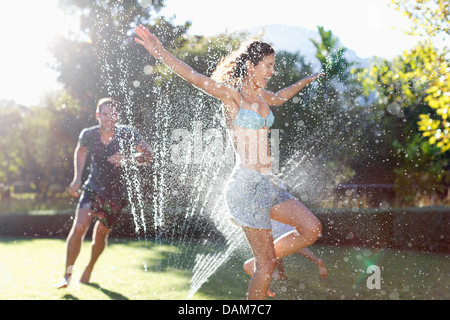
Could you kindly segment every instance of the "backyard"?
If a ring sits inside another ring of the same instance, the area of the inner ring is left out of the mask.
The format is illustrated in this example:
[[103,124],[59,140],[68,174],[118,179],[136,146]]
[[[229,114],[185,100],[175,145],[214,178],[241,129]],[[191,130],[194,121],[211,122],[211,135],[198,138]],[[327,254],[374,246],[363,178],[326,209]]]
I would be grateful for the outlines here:
[[[124,240],[111,238],[108,247],[99,261],[88,286],[77,282],[89,258],[90,246],[88,239],[84,242],[81,253],[76,265],[71,285],[66,289],[58,290],[54,287],[64,273],[65,241],[60,239],[44,239],[12,238],[2,237],[0,241],[1,258],[0,263],[0,299],[7,300],[19,299],[52,300],[183,300],[187,298],[194,260],[190,255],[185,253],[188,248],[184,245],[170,245],[158,242]],[[387,249],[375,250],[361,247],[314,245],[311,249],[326,262],[328,270],[328,277],[322,281],[314,264],[298,254],[285,259],[285,266],[288,280],[273,280],[271,288],[277,295],[273,300],[444,300],[450,299],[448,268],[448,255],[444,254]],[[242,265],[251,253],[244,250],[234,253],[227,262],[223,264],[195,294],[192,300],[243,300],[250,279],[242,270]],[[367,281],[370,274],[367,269],[371,265],[377,265],[381,272],[381,289],[369,289]]]
[[[315,10],[299,1],[289,3],[290,10],[280,3],[259,1],[243,19],[237,17],[247,10],[233,10],[233,17],[223,11],[205,31],[193,32],[194,21],[175,20],[161,9],[176,2],[172,0],[105,1],[62,0],[3,2],[5,41],[7,46],[3,75],[6,83],[17,86],[17,90],[4,86],[9,95],[0,94],[0,300],[141,300],[216,301],[245,300],[250,279],[241,266],[253,255],[241,229],[229,223],[229,200],[225,198],[235,166],[242,165],[232,128],[241,109],[230,123],[222,84],[200,80],[193,86],[165,59],[151,54],[137,42],[143,24],[172,55],[193,68],[189,78],[204,74],[215,79],[229,59],[235,88],[233,105],[251,110],[266,120],[265,111],[274,116],[273,128],[264,120],[264,126],[254,132],[267,134],[264,140],[242,139],[251,163],[253,143],[268,162],[261,171],[275,172],[290,193],[318,216],[322,226],[320,239],[309,248],[325,262],[329,274],[322,280],[315,264],[296,253],[284,259],[287,280],[273,280],[270,289],[277,294],[268,301],[339,300],[449,300],[450,212],[450,101],[449,20],[450,2],[439,0],[381,0],[357,10],[362,0],[348,6],[329,0]],[[111,195],[123,189],[128,206],[110,235],[108,246],[96,264],[89,285],[78,282],[89,259],[93,225],[88,231],[68,289],[55,289],[65,272],[66,240],[73,224],[82,184],[87,188]],[[222,20],[231,26],[262,15],[262,11],[270,14],[263,33],[250,31],[257,25],[231,32],[228,28],[211,35],[209,29]],[[377,50],[399,42],[382,31],[381,26],[409,33],[415,41],[394,50],[386,57]],[[275,53],[259,53],[261,61],[246,60],[253,50],[238,51],[251,37],[267,44]],[[45,83],[43,73],[30,67],[43,63],[52,71],[56,87]],[[41,97],[34,101],[21,100],[42,82]],[[336,21],[349,23],[353,44],[347,41]],[[411,25],[402,27],[398,17],[389,22],[387,9],[411,21]],[[38,44],[23,40],[18,34],[38,41],[49,55],[39,57]],[[106,97],[112,98],[106,113],[95,106]],[[314,18],[314,24],[305,28],[300,13]],[[85,140],[88,130],[101,140],[98,144]],[[120,128],[128,128],[134,139],[122,139]],[[270,69],[263,74],[258,64],[268,58]],[[294,26],[288,26],[288,12],[296,13]],[[112,119],[107,126],[99,115],[105,113]],[[197,89],[202,84],[222,96]],[[257,184],[254,199],[266,192]],[[354,46],[366,43],[363,56]],[[69,28],[53,18],[59,13]],[[267,153],[261,152],[261,141],[267,142]],[[147,157],[143,158],[142,145],[148,144]],[[31,46],[36,54],[23,58]],[[190,4],[186,7],[197,10],[203,6]],[[285,40],[289,46],[278,45],[276,40]],[[39,28],[48,22],[54,25],[48,29]],[[269,21],[278,15],[283,23]],[[383,37],[379,43],[372,32]],[[36,56],[45,61],[31,61]]]

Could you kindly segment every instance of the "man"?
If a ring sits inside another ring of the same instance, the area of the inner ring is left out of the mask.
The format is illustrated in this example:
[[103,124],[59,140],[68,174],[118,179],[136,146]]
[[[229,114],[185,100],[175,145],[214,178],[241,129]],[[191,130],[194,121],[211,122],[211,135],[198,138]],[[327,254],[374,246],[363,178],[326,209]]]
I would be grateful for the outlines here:
[[[80,279],[80,283],[89,283],[94,265],[106,246],[108,235],[117,221],[123,208],[127,205],[128,195],[123,166],[133,163],[138,164],[145,164],[153,161],[152,153],[149,147],[135,128],[118,124],[119,118],[117,102],[110,98],[103,98],[97,103],[96,118],[99,124],[93,127],[84,129],[80,134],[78,143],[74,155],[74,177],[69,187],[69,193],[75,197],[80,196],[72,228],[67,239],[67,247],[66,268],[64,277],[57,287],[64,288],[68,286],[71,278],[74,264],[80,252],[82,242],[90,225],[95,217],[98,219],[93,229],[91,258]],[[79,190],[82,184],[82,174],[88,153],[91,159],[89,176],[83,186],[81,196]]]

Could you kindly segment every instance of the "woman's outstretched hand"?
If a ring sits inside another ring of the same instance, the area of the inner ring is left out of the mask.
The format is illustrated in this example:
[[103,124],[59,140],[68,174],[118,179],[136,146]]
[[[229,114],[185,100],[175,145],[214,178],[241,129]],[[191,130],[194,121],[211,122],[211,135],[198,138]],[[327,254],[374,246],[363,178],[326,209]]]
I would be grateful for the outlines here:
[[318,72],[320,73],[316,73],[311,76],[313,80],[314,81],[322,77],[325,77],[326,75],[326,73],[322,72]]
[[157,58],[159,58],[163,52],[164,48],[162,44],[158,38],[154,35],[146,28],[141,25],[137,27],[136,26],[135,31],[139,38],[135,38],[135,41],[140,44],[152,55]]

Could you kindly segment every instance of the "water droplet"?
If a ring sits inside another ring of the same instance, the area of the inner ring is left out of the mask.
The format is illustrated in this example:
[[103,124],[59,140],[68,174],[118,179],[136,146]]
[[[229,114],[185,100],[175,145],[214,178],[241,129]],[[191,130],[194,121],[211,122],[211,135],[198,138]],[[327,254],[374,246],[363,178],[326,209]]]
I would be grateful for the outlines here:
[[149,65],[146,65],[144,68],[144,73],[147,75],[151,75],[149,74],[153,73],[153,67]]
[[139,0],[139,4],[144,8],[149,8],[152,4],[153,1],[151,0]]
[[399,300],[400,298],[400,294],[396,291],[393,292],[389,294],[389,298],[392,300]]

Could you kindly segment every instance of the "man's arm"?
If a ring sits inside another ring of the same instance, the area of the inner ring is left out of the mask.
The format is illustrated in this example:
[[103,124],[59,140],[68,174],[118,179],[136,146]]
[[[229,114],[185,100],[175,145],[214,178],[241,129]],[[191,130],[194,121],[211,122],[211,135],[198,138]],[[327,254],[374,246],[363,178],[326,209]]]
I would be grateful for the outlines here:
[[147,143],[143,139],[136,147],[136,152],[129,155],[125,155],[120,152],[118,152],[108,158],[108,161],[116,166],[120,166],[126,164],[147,164],[153,161],[153,153]]
[[78,190],[80,189],[82,183],[81,178],[82,178],[82,174],[86,160],[87,154],[87,147],[85,146],[81,146],[79,142],[74,153],[74,175],[73,180],[70,185],[69,188],[69,193],[73,196],[78,198],[79,194]]
[[134,155],[134,161],[135,161],[140,164],[147,164],[153,161],[154,157],[153,156],[153,152],[145,141],[140,141],[142,142],[138,144],[136,148],[138,152],[138,153]]

